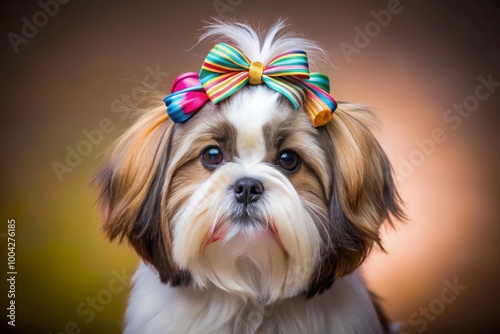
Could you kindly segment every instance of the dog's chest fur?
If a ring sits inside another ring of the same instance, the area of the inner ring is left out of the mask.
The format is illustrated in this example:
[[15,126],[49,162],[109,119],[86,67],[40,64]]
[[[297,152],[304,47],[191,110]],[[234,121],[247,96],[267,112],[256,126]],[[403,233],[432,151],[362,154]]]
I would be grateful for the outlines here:
[[134,285],[127,312],[125,334],[148,333],[314,333],[382,333],[377,314],[369,294],[357,272],[339,279],[334,286],[323,294],[308,300],[302,297],[292,298],[280,303],[265,306],[250,302],[244,303],[241,298],[230,295],[217,289],[209,288],[202,290],[195,290],[191,287],[174,288],[162,283],[155,272],[142,263],[133,278]]

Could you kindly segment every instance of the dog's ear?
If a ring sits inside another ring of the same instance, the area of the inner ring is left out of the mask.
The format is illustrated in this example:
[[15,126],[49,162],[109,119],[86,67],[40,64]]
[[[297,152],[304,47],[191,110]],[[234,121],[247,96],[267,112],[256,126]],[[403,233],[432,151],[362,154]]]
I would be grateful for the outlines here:
[[111,240],[117,239],[121,241],[126,238],[145,262],[156,268],[162,280],[173,285],[185,284],[189,283],[189,275],[178,268],[172,260],[172,244],[170,227],[165,212],[168,187],[167,172],[169,160],[170,143],[175,125],[168,117],[165,111],[165,107],[161,106],[143,112],[134,125],[125,132],[114,144],[111,148],[103,168],[97,173],[92,182],[100,192],[99,203],[104,213],[103,230]]
[[307,292],[308,296],[311,297],[328,289],[336,278],[351,273],[363,262],[373,245],[377,244],[382,248],[379,235],[379,226],[387,219],[391,224],[391,216],[400,219],[404,218],[401,206],[401,200],[395,187],[390,162],[369,128],[374,119],[370,110],[363,106],[345,103],[339,103],[331,121],[319,129],[326,154],[331,168],[332,181],[329,205],[329,231],[322,254],[322,260]]

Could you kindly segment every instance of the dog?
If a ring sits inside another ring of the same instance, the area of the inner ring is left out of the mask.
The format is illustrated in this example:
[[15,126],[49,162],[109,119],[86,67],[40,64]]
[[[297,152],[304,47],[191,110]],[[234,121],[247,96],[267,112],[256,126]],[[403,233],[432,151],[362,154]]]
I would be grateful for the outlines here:
[[103,230],[110,239],[128,240],[142,260],[133,278],[133,287],[126,312],[125,333],[381,333],[389,331],[385,317],[363,282],[358,269],[374,245],[381,245],[379,230],[382,222],[403,218],[402,203],[395,186],[390,161],[372,133],[373,114],[366,106],[336,101],[329,95],[328,79],[325,75],[310,73],[308,68],[325,57],[325,53],[313,42],[286,31],[287,25],[280,20],[265,33],[254,29],[246,23],[216,21],[208,25],[201,39],[219,42],[208,55],[199,73],[188,73],[178,78],[166,100],[168,114],[162,102],[141,112],[136,122],[114,143],[104,164],[94,179],[103,213]]

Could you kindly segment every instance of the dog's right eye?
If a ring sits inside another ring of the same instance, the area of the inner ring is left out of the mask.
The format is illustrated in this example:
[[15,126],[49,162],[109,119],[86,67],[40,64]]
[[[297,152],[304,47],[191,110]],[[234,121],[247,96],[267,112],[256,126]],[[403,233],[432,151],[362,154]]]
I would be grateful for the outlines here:
[[205,166],[212,168],[221,163],[222,163],[223,159],[223,155],[219,147],[215,146],[210,146],[206,148],[205,148],[202,154],[202,162],[203,162]]

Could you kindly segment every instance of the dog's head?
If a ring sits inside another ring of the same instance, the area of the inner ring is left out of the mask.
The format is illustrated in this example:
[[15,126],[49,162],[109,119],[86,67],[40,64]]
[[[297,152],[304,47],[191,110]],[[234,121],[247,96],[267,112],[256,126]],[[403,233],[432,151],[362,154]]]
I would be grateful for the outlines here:
[[[303,293],[310,297],[329,288],[336,278],[350,273],[360,265],[373,245],[380,243],[379,226],[391,216],[401,217],[400,201],[394,186],[390,163],[369,129],[370,112],[364,107],[340,102],[330,122],[315,128],[306,112],[294,109],[284,96],[262,85],[245,87],[217,105],[209,101],[185,123],[174,124],[161,106],[145,111],[136,122],[115,144],[106,165],[96,176],[95,181],[101,192],[100,200],[104,211],[104,230],[111,239],[126,237],[144,261],[156,269],[163,282],[174,285],[215,286],[232,294],[246,298],[273,301]],[[271,30],[260,49],[257,35],[245,25],[218,24],[212,27],[211,34],[224,34],[246,54],[267,60],[290,47],[309,50],[315,45],[303,39],[287,36],[275,37],[280,25]]]

